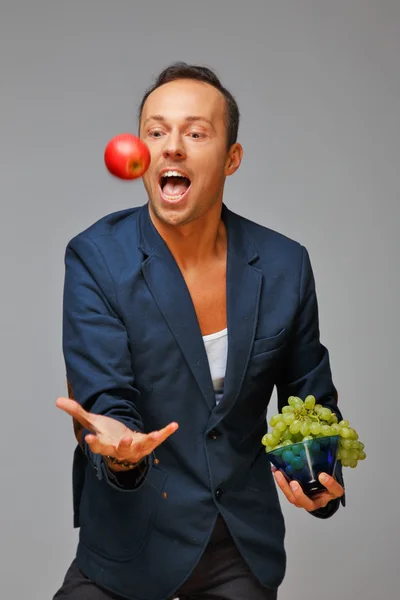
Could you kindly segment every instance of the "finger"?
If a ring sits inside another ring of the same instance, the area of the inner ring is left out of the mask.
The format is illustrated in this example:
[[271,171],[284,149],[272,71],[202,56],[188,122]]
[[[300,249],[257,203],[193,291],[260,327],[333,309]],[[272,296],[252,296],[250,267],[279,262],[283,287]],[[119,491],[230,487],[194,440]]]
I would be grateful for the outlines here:
[[294,496],[296,500],[297,505],[309,511],[315,510],[318,506],[311,498],[305,495],[302,489],[300,484],[296,481],[290,481],[290,487]]
[[280,471],[276,470],[274,473],[274,477],[277,484],[284,494],[289,502],[294,505],[297,506],[297,501],[285,477],[284,476]]
[[130,448],[130,447],[132,443],[133,439],[132,435],[126,434],[121,439],[118,445],[118,448],[122,449],[126,448]]
[[62,410],[68,413],[70,416],[77,417],[79,404],[76,401],[69,398],[62,397],[58,397],[56,401],[56,406]]
[[[145,456],[149,455],[153,450],[178,429],[178,423],[171,423],[163,429],[146,434],[142,434],[137,432],[133,432],[124,436],[119,442],[116,447],[112,447],[112,451],[107,453],[117,458],[126,460],[134,463],[139,461]],[[100,447],[95,444],[96,449]]]
[[134,439],[132,435],[128,434],[122,437],[117,446],[115,450],[116,450],[117,454],[128,456],[132,451],[132,446]]
[[314,504],[314,508],[311,510],[315,510],[320,508],[324,508],[332,499],[331,494],[330,496],[329,492],[325,491],[326,492],[318,492],[320,493],[313,494],[311,498]]
[[121,447],[121,440],[117,446],[113,444],[105,443],[99,437],[95,435],[88,434],[85,438],[85,440],[88,444],[92,452],[96,454],[100,454],[104,456],[112,456],[119,460],[127,460],[130,462],[137,462],[141,456],[137,458],[137,451],[132,456],[131,446],[132,438],[129,436],[125,436],[124,441]]
[[125,459],[135,462],[152,453],[156,447],[162,443],[179,428],[177,423],[171,423],[167,426],[159,431],[154,431],[148,434],[137,434],[134,438],[133,436],[129,452],[125,455]]
[[300,485],[295,482],[291,482],[290,486],[295,496],[299,506],[309,511],[313,511],[320,508],[324,508],[333,498],[328,491],[323,491],[312,495],[311,497],[306,495],[303,491]]
[[115,456],[115,447],[112,445],[102,443],[97,436],[89,434],[84,438],[93,453],[98,454],[105,456],[111,455]]
[[329,499],[331,499],[329,494],[327,493],[329,492],[318,491],[320,492],[315,492],[311,494],[309,496],[315,504],[322,505],[326,499],[327,494],[329,495]]
[[74,400],[67,398],[63,397],[59,397],[56,402],[56,406],[74,418],[89,431],[98,432],[94,424],[95,416],[83,409],[83,408],[79,403]]
[[179,427],[177,423],[173,422],[168,425],[162,429],[157,431],[152,432],[147,435],[143,445],[153,448],[152,449],[153,450],[167,439],[171,435],[176,431]]
[[331,499],[335,499],[343,496],[344,492],[344,488],[332,477],[325,473],[321,473],[319,476],[319,481],[324,485],[331,496]]

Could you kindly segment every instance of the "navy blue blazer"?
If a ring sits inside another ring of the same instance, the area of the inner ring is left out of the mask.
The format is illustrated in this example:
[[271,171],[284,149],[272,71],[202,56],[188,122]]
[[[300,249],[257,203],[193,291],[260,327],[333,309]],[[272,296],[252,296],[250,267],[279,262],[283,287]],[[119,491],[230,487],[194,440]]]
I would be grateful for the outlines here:
[[[275,385],[280,408],[290,396],[314,394],[318,401],[339,413],[327,349],[320,343],[317,302],[313,274],[307,250],[297,242],[243,218],[223,207],[222,215],[228,234],[227,285],[228,354],[223,399],[216,405],[207,356],[191,298],[177,264],[152,223],[146,206],[110,214],[75,237],[67,246],[64,296],[63,347],[68,378],[76,399],[88,410],[118,419],[132,429],[149,432],[176,420],[181,427],[149,457],[146,475],[134,486],[124,487],[110,474],[101,456],[92,454],[85,443],[76,448],[73,467],[74,525],[80,528],[76,562],[85,574],[100,585],[132,600],[161,600],[171,597],[193,570],[204,550],[219,512],[223,517],[242,555],[257,578],[267,587],[278,588],[284,576],[286,560],[284,545],[285,527],[276,488],[261,440],[267,429],[266,412]],[[328,517],[336,511],[340,501],[333,501],[326,509],[315,512],[315,516]]]

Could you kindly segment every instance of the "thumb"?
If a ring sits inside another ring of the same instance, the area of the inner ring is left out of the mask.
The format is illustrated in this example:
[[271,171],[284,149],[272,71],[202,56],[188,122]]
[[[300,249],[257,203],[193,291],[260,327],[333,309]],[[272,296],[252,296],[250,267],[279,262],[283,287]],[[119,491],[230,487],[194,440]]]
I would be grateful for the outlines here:
[[69,398],[63,397],[59,397],[56,402],[56,406],[62,410],[68,413],[70,416],[77,417],[79,412],[82,413],[86,412],[76,401]]
[[56,406],[68,414],[75,419],[82,425],[87,429],[91,431],[97,431],[93,423],[93,419],[94,415],[92,415],[88,412],[76,401],[69,398],[59,397],[56,402]]

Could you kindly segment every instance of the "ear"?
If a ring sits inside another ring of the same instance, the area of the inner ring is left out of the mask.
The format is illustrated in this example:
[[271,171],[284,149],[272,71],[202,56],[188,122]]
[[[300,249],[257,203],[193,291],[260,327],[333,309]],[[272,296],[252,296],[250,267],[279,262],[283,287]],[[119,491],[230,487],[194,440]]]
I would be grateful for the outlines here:
[[226,161],[225,170],[225,175],[227,176],[231,175],[236,172],[240,165],[243,155],[243,149],[240,143],[235,143],[230,147]]

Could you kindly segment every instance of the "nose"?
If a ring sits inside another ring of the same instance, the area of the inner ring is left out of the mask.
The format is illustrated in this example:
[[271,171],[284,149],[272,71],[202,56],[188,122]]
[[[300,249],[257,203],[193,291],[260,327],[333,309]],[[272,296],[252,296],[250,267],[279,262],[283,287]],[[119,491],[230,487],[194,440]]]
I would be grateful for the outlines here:
[[165,148],[164,146],[163,154],[164,158],[185,159],[186,153],[183,142],[180,135],[176,133],[174,134],[172,133],[166,137]]

